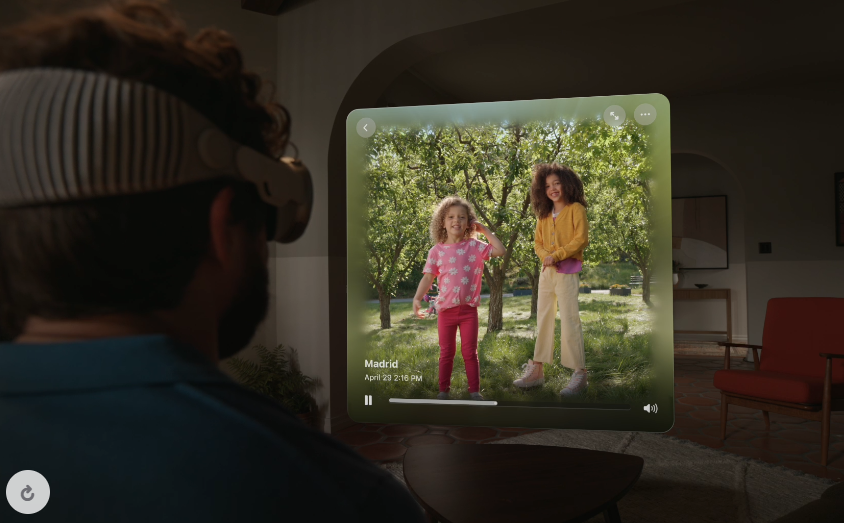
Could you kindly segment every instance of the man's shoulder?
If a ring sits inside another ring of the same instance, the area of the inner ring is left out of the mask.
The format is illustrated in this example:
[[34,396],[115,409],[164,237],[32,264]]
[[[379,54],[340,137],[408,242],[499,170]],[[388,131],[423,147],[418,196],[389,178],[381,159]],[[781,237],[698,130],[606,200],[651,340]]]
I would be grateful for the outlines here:
[[157,521],[165,513],[173,520],[257,521],[340,520],[379,521],[376,500],[386,500],[409,520],[418,520],[418,507],[405,489],[385,470],[381,470],[335,438],[307,426],[278,403],[239,385],[200,354],[163,336],[155,335],[59,344],[5,345],[0,352],[0,416],[6,423],[0,433],[0,448],[17,449],[0,461],[0,476],[8,477],[20,470],[35,470],[47,477],[56,494],[50,500],[52,521]]
[[306,425],[296,416],[292,414],[275,401],[253,392],[234,383],[206,385],[194,387],[193,393],[202,396],[208,403],[207,408],[202,416],[207,418],[210,424],[225,426],[233,434],[237,434],[240,438],[268,445],[294,449],[299,456],[312,456],[320,461],[330,462],[339,455],[348,459],[349,463],[368,470],[378,472],[376,468],[349,448],[331,436]]
[[235,434],[239,434],[240,448],[236,453],[221,447],[222,459],[229,470],[236,475],[243,474],[259,480],[275,482],[280,488],[285,485],[300,497],[331,500],[335,507],[323,507],[323,510],[335,510],[367,513],[373,500],[395,497],[397,506],[405,508],[414,506],[408,494],[403,491],[389,472],[376,466],[330,435],[309,427],[274,402],[235,385],[223,388],[207,388],[202,392],[223,406],[219,413]]

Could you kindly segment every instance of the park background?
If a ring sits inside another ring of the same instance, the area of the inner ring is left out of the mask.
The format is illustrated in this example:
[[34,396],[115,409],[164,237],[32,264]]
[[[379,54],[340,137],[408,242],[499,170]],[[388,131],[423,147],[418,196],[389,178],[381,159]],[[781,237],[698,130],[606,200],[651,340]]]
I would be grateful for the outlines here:
[[[572,373],[558,364],[546,366],[546,387],[524,391],[511,385],[533,353],[540,260],[534,252],[535,217],[529,202],[533,165],[542,162],[556,162],[571,166],[584,182],[590,233],[581,280],[585,291],[628,285],[632,276],[642,276],[642,285],[627,297],[595,292],[579,295],[590,381],[588,393],[574,400],[627,401],[648,396],[654,378],[651,364],[652,296],[653,174],[649,138],[644,128],[629,117],[621,126],[611,127],[599,117],[588,118],[441,126],[383,126],[366,142],[365,191],[367,197],[364,247],[367,293],[362,319],[367,359],[399,359],[409,372],[425,375],[423,382],[372,382],[372,393],[384,397],[431,398],[437,394],[438,345],[436,319],[420,320],[412,315],[412,302],[431,241],[428,232],[431,215],[441,198],[455,194],[471,201],[479,220],[497,235],[506,247],[506,255],[486,262],[482,294],[487,296],[479,308],[479,354],[482,392],[489,399],[504,400],[559,401],[558,393]],[[466,396],[466,376],[458,347],[452,378],[452,397]],[[555,361],[559,361],[559,319],[555,329]]]

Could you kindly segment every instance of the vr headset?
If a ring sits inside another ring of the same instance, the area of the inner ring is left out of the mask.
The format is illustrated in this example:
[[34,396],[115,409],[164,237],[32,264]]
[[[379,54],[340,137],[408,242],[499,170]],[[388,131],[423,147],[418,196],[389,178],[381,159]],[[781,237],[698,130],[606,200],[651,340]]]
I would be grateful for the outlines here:
[[224,177],[240,179],[253,183],[264,201],[275,209],[267,229],[268,238],[284,243],[295,241],[305,230],[311,213],[313,194],[311,176],[299,159],[287,158],[273,159],[233,140],[200,113],[178,98],[153,86],[117,78],[103,73],[57,68],[27,68],[0,73],[0,207],[6,208],[118,195],[138,194],[171,188],[194,182]]

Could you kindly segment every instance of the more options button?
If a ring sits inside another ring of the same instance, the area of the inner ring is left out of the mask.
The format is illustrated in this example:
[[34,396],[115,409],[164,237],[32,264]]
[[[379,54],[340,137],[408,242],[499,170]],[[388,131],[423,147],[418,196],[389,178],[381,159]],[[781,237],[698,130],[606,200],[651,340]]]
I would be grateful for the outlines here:
[[9,481],[6,488],[6,496],[9,503],[13,509],[22,514],[33,514],[38,512],[44,508],[49,501],[50,493],[50,488],[48,482],[40,473],[30,470],[24,470],[15,474]]
[[657,115],[656,110],[654,106],[650,104],[640,104],[636,109],[634,115],[635,120],[642,125],[649,125],[655,121]]

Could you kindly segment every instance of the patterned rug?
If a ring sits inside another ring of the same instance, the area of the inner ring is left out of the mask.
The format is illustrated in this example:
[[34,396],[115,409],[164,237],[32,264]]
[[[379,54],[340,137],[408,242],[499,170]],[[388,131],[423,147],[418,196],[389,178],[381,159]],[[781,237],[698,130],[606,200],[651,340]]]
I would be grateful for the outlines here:
[[[652,523],[674,522],[701,523],[754,523],[769,522],[816,499],[835,482],[782,467],[708,448],[692,442],[658,434],[631,432],[549,430],[498,441],[490,444],[523,444],[572,447],[637,455],[645,460],[642,476],[618,505],[621,518],[625,523],[647,522]],[[403,482],[403,472],[401,462],[382,465]],[[603,515],[587,520],[591,523],[604,522]]]

